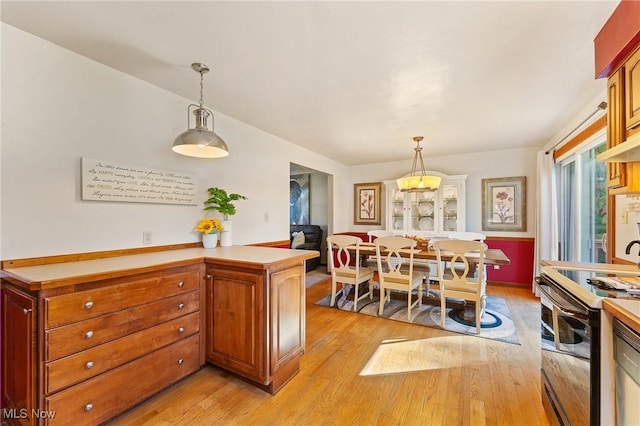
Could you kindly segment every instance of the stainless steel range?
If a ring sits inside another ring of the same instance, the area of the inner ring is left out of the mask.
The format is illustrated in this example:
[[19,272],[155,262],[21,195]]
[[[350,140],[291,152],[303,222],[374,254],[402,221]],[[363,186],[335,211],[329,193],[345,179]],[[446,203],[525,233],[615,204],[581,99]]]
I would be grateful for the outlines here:
[[590,271],[552,267],[545,267],[537,281],[541,299],[541,382],[544,405],[550,420],[561,425],[600,425],[601,388],[600,383],[600,350],[601,346],[600,313],[603,298],[620,298],[637,299],[640,303],[640,295],[626,289],[615,289],[625,286],[607,278],[609,272],[603,265],[600,271]]

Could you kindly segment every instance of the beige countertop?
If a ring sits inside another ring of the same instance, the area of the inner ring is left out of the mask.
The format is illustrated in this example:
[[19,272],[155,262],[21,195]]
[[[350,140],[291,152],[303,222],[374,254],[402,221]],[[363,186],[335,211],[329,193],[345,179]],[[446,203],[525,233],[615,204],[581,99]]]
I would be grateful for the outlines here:
[[190,248],[120,256],[96,259],[2,269],[2,277],[9,279],[13,278],[28,285],[30,290],[36,290],[124,276],[132,273],[147,272],[171,267],[184,266],[203,262],[228,264],[233,263],[242,263],[263,269],[268,269],[271,265],[285,261],[302,261],[319,256],[317,251],[251,246],[232,246],[230,247],[217,247],[212,249],[196,248]]
[[611,264],[601,263],[572,262],[562,261],[555,261],[543,260],[541,263],[542,266],[547,266],[556,269],[581,270],[591,271],[622,275],[640,275],[640,268],[636,265]]
[[638,333],[640,333],[640,299],[635,300],[631,299],[607,299],[603,301],[603,309],[611,314],[633,329]]

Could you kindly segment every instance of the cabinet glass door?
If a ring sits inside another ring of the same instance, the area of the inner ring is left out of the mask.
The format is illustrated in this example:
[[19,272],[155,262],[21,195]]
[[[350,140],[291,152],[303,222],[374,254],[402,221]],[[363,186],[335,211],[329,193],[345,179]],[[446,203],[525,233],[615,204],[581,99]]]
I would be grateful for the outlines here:
[[442,188],[443,201],[442,206],[441,229],[446,232],[453,231],[458,231],[458,214],[459,210],[458,207],[459,198],[458,187],[456,184],[445,184]]
[[431,232],[435,231],[436,217],[436,192],[420,192],[411,194],[412,200],[411,199],[412,225],[411,231],[427,231]]
[[396,231],[401,232],[405,229],[404,206],[404,193],[398,190],[397,186],[390,186],[388,193],[390,210],[388,213],[391,217],[390,225],[392,231]]

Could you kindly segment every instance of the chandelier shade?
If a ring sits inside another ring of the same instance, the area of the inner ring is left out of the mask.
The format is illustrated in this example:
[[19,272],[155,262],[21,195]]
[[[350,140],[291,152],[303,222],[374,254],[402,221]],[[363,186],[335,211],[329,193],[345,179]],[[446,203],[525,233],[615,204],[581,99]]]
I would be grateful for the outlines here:
[[441,177],[437,176],[427,175],[425,171],[422,155],[422,148],[419,143],[423,140],[423,136],[417,136],[412,139],[418,144],[414,149],[415,153],[410,175],[397,179],[396,181],[398,188],[402,192],[418,192],[435,191],[439,188],[441,181]]
[[[213,131],[213,114],[211,110],[203,106],[203,74],[209,71],[208,65],[198,63],[192,63],[192,69],[200,74],[200,101],[199,105],[192,104],[188,106],[187,112],[188,128],[189,126],[189,117],[192,110],[195,117],[195,126],[182,133],[175,138],[172,149],[175,152],[182,155],[201,158],[220,158],[229,155],[228,148],[224,140]],[[207,120],[210,116],[212,121],[211,130],[208,129]]]

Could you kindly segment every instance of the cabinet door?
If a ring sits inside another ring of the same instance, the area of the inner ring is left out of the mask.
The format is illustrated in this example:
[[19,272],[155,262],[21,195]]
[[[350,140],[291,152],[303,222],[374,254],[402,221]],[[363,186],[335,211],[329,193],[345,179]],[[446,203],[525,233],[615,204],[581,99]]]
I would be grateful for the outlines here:
[[436,191],[431,191],[427,192],[409,193],[409,200],[411,216],[411,226],[410,231],[420,231],[433,232],[437,229],[436,225],[440,220],[439,218],[438,199]]
[[270,375],[278,373],[279,369],[293,359],[303,354],[305,345],[305,271],[302,265],[274,272],[270,276],[270,306],[271,310],[270,321]]
[[458,183],[445,183],[444,181],[439,190],[442,197],[441,211],[439,227],[443,232],[461,232],[465,230],[461,225],[461,217],[460,210],[463,200],[460,200],[460,189]]
[[[625,89],[625,109],[626,127],[631,133],[635,133],[634,130],[640,128],[640,48],[624,63],[625,77],[624,85]],[[624,139],[626,139],[627,134]]]
[[12,418],[22,424],[35,424],[35,419],[30,415],[36,407],[36,374],[35,367],[37,336],[37,324],[35,319],[36,303],[34,299],[10,287],[3,287],[2,292],[2,386],[5,405],[3,413],[9,413]]
[[[608,124],[607,129],[607,148],[611,148],[621,143],[625,140],[624,112],[624,107],[622,98],[623,94],[623,84],[624,70],[620,69],[608,78],[608,97],[607,120]],[[607,163],[607,188],[617,188],[622,187],[626,184],[625,179],[626,168],[624,163]]]
[[242,272],[224,269],[210,268],[208,272],[207,289],[207,331],[206,354],[207,361],[263,384],[268,384],[265,362],[265,301],[264,278],[262,274]]
[[405,194],[398,189],[397,184],[395,182],[386,184],[386,209],[387,225],[386,229],[392,231],[400,233],[404,232],[406,228],[405,223],[406,222],[405,215],[405,203],[404,205]]

